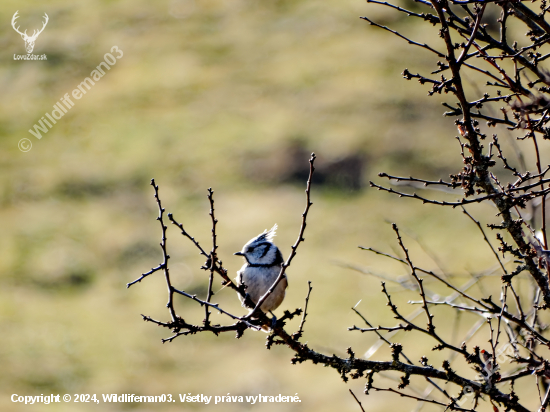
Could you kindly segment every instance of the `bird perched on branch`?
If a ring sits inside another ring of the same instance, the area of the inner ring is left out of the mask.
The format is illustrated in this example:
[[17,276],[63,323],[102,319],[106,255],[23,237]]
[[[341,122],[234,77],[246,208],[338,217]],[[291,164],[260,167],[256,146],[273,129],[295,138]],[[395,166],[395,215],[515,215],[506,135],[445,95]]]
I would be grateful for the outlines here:
[[[237,284],[245,283],[247,294],[255,305],[274,283],[278,276],[284,262],[283,257],[280,251],[273,241],[277,228],[277,223],[268,231],[266,230],[246,243],[240,252],[234,253],[234,255],[245,257],[246,262],[238,272],[236,278]],[[285,290],[288,285],[286,274],[285,274],[274,290],[265,301],[260,308],[264,313],[274,310],[281,304],[285,296]],[[239,294],[239,299],[243,302],[245,301]]]

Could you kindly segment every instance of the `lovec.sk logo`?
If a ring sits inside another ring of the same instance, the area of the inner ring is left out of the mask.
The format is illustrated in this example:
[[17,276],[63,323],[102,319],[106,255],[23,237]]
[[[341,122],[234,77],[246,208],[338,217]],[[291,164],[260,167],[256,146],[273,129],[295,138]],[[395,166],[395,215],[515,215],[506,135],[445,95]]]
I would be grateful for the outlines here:
[[32,54],[35,44],[37,38],[45,28],[49,20],[48,14],[44,13],[44,20],[43,27],[39,30],[34,30],[31,36],[27,35],[27,29],[23,33],[19,30],[19,26],[16,27],[16,20],[19,16],[18,15],[18,11],[16,11],[12,18],[12,26],[15,31],[20,34],[25,43],[25,47],[28,54],[26,55],[14,55],[14,60],[46,60],[46,55],[42,55],[40,56]]

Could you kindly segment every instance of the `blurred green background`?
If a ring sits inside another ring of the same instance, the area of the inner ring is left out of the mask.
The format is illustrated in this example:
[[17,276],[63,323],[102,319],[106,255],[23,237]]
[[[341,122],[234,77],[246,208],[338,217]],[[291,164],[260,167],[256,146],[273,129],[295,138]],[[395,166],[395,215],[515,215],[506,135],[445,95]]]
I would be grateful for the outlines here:
[[[367,186],[379,171],[443,179],[462,167],[453,121],[442,117],[441,101],[451,101],[448,96],[426,97],[427,87],[400,79],[405,66],[413,72],[435,70],[435,57],[357,18],[362,14],[406,31],[413,39],[436,40],[436,29],[412,24],[410,18],[359,0],[274,0],[258,2],[245,0],[23,1],[4,0],[0,6],[0,38],[3,58],[0,64],[1,189],[0,194],[0,410],[9,411],[211,410],[358,411],[357,405],[347,390],[351,387],[370,411],[411,410],[417,405],[385,393],[363,396],[364,379],[344,384],[335,371],[311,364],[290,365],[291,351],[280,346],[266,352],[264,334],[248,332],[241,338],[202,334],[160,344],[170,332],[141,321],[141,313],[167,321],[165,284],[160,272],[127,290],[125,285],[161,261],[160,233],[150,180],[155,177],[164,206],[208,249],[211,245],[206,188],[214,188],[220,256],[233,277],[243,262],[232,254],[254,236],[278,222],[277,244],[287,255],[297,235],[304,203],[303,169],[312,150],[318,155],[318,169],[324,180],[313,187],[313,202],[305,238],[289,272],[287,298],[277,313],[303,306],[308,280],[314,282],[304,339],[310,346],[327,354],[344,355],[348,345],[360,356],[376,342],[376,336],[346,331],[361,320],[350,309],[356,306],[374,324],[394,325],[380,290],[380,279],[342,267],[352,263],[397,280],[408,274],[404,267],[357,249],[360,244],[399,254],[389,220],[399,223],[417,264],[437,269],[437,264],[422,248],[433,251],[446,270],[458,275],[457,284],[466,283],[469,273],[493,267],[495,262],[474,225],[458,210],[443,210],[374,191]],[[244,395],[300,395],[300,404],[225,405],[137,404],[64,404],[27,406],[10,402],[10,395],[97,393]],[[115,44],[125,55],[40,141],[27,132],[66,93],[70,93],[102,60]],[[206,292],[207,273],[198,269],[204,263],[190,243],[169,226],[168,241],[174,285],[198,294]],[[9,24],[15,10],[19,10],[21,30],[40,27],[43,13],[49,13],[49,24],[37,39],[34,54],[47,54],[47,61],[14,61],[13,54],[24,54],[24,43]],[[450,312],[440,309],[436,321],[442,332],[466,331],[474,317],[465,316],[457,327]],[[434,345],[420,336],[397,336],[414,360]],[[178,298],[176,308],[187,320],[201,323],[204,311],[193,303]],[[245,313],[232,291],[222,290],[214,299],[236,314]],[[405,313],[411,313],[406,301],[417,296],[390,285]],[[483,221],[497,221],[490,206],[470,208]],[[31,139],[33,147],[27,154],[17,149],[21,138]],[[383,346],[372,358],[389,360],[389,351]],[[444,355],[427,353],[437,367]],[[393,380],[380,378],[380,385],[397,386]],[[493,295],[500,293],[497,275]],[[423,390],[425,382],[412,380]],[[217,314],[214,321],[228,322]]]

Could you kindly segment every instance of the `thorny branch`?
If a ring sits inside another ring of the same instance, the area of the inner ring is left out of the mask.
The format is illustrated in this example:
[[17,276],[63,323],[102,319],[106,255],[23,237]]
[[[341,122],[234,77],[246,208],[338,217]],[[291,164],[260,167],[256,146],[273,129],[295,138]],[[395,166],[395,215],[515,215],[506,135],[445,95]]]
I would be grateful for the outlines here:
[[[421,267],[406,246],[397,226],[393,225],[400,251],[391,254],[369,247],[362,248],[405,265],[409,274],[408,280],[397,282],[406,293],[416,293],[418,298],[407,303],[420,306],[413,316],[406,314],[382,282],[382,291],[390,311],[399,324],[391,326],[373,326],[358,310],[352,308],[367,324],[367,329],[354,326],[348,330],[374,335],[391,348],[391,360],[381,361],[357,358],[351,347],[347,349],[348,356],[326,355],[312,349],[302,340],[312,286],[309,281],[304,310],[287,311],[274,323],[259,309],[285,275],[304,236],[309,208],[315,155],[311,156],[306,191],[306,204],[298,237],[275,282],[255,305],[248,299],[244,304],[253,310],[246,316],[239,316],[213,302],[213,281],[216,273],[220,276],[224,287],[246,299],[246,288],[232,281],[218,256],[213,190],[209,189],[212,248],[207,252],[170,213],[168,218],[206,259],[202,269],[208,272],[208,289],[204,299],[173,286],[170,276],[164,213],[158,188],[152,180],[161,228],[162,262],[126,285],[131,286],[161,271],[167,284],[169,321],[164,322],[142,315],[144,320],[169,329],[174,333],[163,342],[189,334],[234,332],[240,338],[246,330],[272,327],[265,346],[282,345],[294,352],[293,364],[309,361],[334,368],[344,380],[365,379],[365,394],[372,390],[389,392],[405,398],[438,406],[443,410],[476,411],[485,399],[494,410],[528,411],[533,400],[516,392],[515,383],[535,376],[544,384],[537,409],[544,412],[550,402],[550,362],[539,348],[550,348],[550,343],[542,317],[550,305],[550,253],[547,249],[546,197],[550,194],[549,166],[543,169],[544,145],[550,138],[550,72],[542,65],[549,57],[550,25],[546,20],[550,5],[547,0],[537,2],[461,0],[416,0],[417,5],[408,8],[377,0],[366,1],[414,18],[419,23],[437,27],[440,36],[427,42],[416,41],[397,30],[362,16],[369,24],[392,34],[440,59],[427,75],[404,69],[403,77],[429,86],[428,96],[445,95],[446,116],[455,118],[463,168],[452,175],[433,178],[402,177],[382,172],[378,175],[404,187],[399,190],[374,182],[369,183],[376,189],[434,206],[458,208],[477,226],[497,263],[491,270],[473,273],[466,284],[458,285],[459,275]],[[405,355],[403,345],[389,338],[404,334],[422,334],[435,343],[432,350],[446,354],[440,368],[429,365],[427,356],[422,356],[418,365]],[[517,134],[518,145],[531,141],[523,150],[532,152],[533,167],[528,168],[523,153],[518,153],[520,167],[509,161],[496,133],[486,141],[489,128]],[[440,309],[455,313],[455,326],[463,313],[474,319],[461,344],[456,341],[457,331],[448,339],[438,314]],[[205,314],[202,324],[189,323],[174,310],[174,295],[204,306]],[[463,207],[476,204],[494,204],[499,224],[483,222]],[[397,372],[402,377],[397,388],[383,388],[374,384],[375,375],[387,371]],[[408,187],[457,191],[457,200],[408,192]],[[484,283],[489,274],[501,276],[500,299],[493,300]],[[463,86],[465,74],[485,78],[489,92]],[[419,375],[429,383],[422,397],[408,393],[407,389]],[[210,320],[211,308],[231,320],[228,325],[213,325]],[[508,29],[513,20],[527,29],[527,41]],[[286,322],[302,315],[297,332],[290,334],[285,331]],[[466,344],[483,333],[485,348]],[[432,292],[438,285],[451,290],[447,297]],[[427,319],[423,326],[414,319],[422,315]],[[350,389],[351,394],[363,410],[361,402]],[[537,214],[527,218],[524,209]],[[496,232],[496,244],[489,239]]]
[[[528,32],[530,38],[536,45],[524,51],[525,55],[508,43],[508,37],[503,32],[501,38],[494,38],[480,23],[486,4],[474,5],[473,10],[462,2],[453,4],[461,4],[468,16],[460,18],[445,0],[439,1],[431,0],[431,7],[436,13],[438,21],[432,23],[440,26],[440,35],[446,47],[445,65],[452,72],[452,89],[447,90],[457,98],[456,109],[445,114],[463,117],[456,121],[460,133],[466,141],[465,146],[468,152],[462,154],[465,165],[463,172],[451,176],[450,187],[460,187],[464,194],[459,201],[451,202],[424,197],[416,193],[410,194],[371,182],[371,186],[404,197],[414,198],[430,204],[455,207],[490,200],[498,208],[502,223],[498,228],[507,232],[513,239],[528,271],[542,292],[544,306],[550,305],[550,288],[547,274],[541,270],[530,242],[523,232],[523,221],[514,219],[511,211],[517,208],[525,208],[527,204],[537,199],[542,199],[542,234],[546,246],[546,229],[545,198],[550,192],[544,187],[543,178],[539,177],[540,189],[522,190],[519,183],[515,182],[503,187],[494,182],[490,170],[497,165],[491,153],[487,154],[481,142],[485,138],[475,117],[488,119],[488,126],[494,126],[498,123],[510,124],[507,113],[513,113],[516,122],[512,122],[514,129],[524,128],[527,132],[526,136],[533,140],[536,158],[536,172],[530,174],[542,174],[540,155],[536,135],[540,133],[544,139],[550,137],[547,125],[550,121],[547,110],[537,122],[531,119],[531,114],[550,104],[550,98],[545,97],[550,90],[545,86],[535,89],[533,80],[525,88],[516,74],[508,74],[504,68],[496,63],[496,59],[487,54],[488,49],[501,50],[503,54],[500,59],[509,59],[517,66],[527,68],[536,76],[539,83],[549,84],[550,78],[539,65],[538,56],[531,51],[548,42],[549,38],[540,38]],[[474,45],[478,51],[476,55],[483,58],[494,69],[488,71],[492,78],[501,78],[501,88],[507,88],[512,92],[504,98],[499,91],[495,101],[487,93],[481,98],[468,100],[462,82],[463,62],[469,59],[468,48]],[[507,18],[513,14],[528,22],[531,28],[547,26],[545,20],[521,3],[506,3],[499,4]],[[503,118],[489,117],[479,111],[483,106],[500,100],[509,103]],[[467,44],[457,45],[450,35],[454,31],[468,39]],[[457,58],[455,52],[462,47],[462,54]],[[429,180],[415,179],[417,181],[432,184]],[[530,103],[523,102],[525,97],[532,99]],[[504,159],[499,146],[499,158]],[[478,108],[478,113],[473,112],[472,108]]]
[[[422,84],[432,84],[430,96],[443,91],[456,99],[455,103],[443,103],[450,110],[444,115],[458,118],[455,122],[459,131],[464,168],[449,179],[426,179],[415,177],[401,177],[381,172],[379,176],[416,188],[435,186],[459,191],[460,199],[452,201],[409,192],[371,182],[372,187],[402,197],[416,199],[425,204],[455,208],[459,206],[477,226],[498,263],[503,281],[500,306],[488,296],[479,298],[463,292],[444,277],[429,270],[423,270],[414,265],[394,224],[399,244],[406,256],[402,258],[369,248],[363,248],[407,265],[418,286],[419,301],[410,303],[421,305],[429,323],[425,328],[412,322],[398,310],[384,285],[383,290],[391,310],[400,323],[396,326],[384,326],[349,329],[377,333],[422,332],[432,336],[439,344],[436,349],[445,348],[446,342],[435,334],[435,325],[430,307],[442,305],[459,312],[467,312],[498,320],[487,323],[490,333],[490,351],[466,351],[465,343],[459,348],[446,347],[457,353],[463,350],[466,362],[474,364],[474,370],[485,369],[484,380],[490,386],[527,377],[534,371],[549,377],[548,362],[535,353],[537,344],[550,346],[539,323],[535,322],[538,310],[550,308],[549,266],[550,252],[544,251],[547,247],[546,202],[548,179],[543,178],[549,169],[542,167],[541,139],[550,139],[550,74],[541,64],[550,54],[543,55],[538,51],[550,41],[550,27],[544,16],[550,9],[546,1],[539,2],[542,13],[538,14],[533,6],[518,2],[486,2],[453,0],[432,0],[419,2],[429,7],[430,13],[413,12],[386,2],[373,1],[436,26],[446,50],[443,62],[437,62],[439,69],[430,74],[450,71],[451,75],[439,80],[420,74],[413,74],[406,68],[403,73],[405,80],[417,79]],[[485,120],[488,127],[506,126],[513,131],[524,131],[524,135],[517,136],[518,140],[532,139],[535,170],[519,170],[508,161],[495,133],[487,151],[482,142],[486,137],[479,120]],[[480,221],[464,209],[465,205],[489,202],[496,206],[501,223],[488,225],[489,229],[496,230],[502,258],[493,246]],[[427,299],[420,272],[431,276],[465,299],[465,303]],[[519,364],[530,365],[503,379],[498,371],[497,357],[504,344],[500,341],[503,327],[513,350],[512,359]],[[463,85],[464,70],[472,70],[488,78],[487,85],[498,87],[496,96],[484,93],[480,96],[469,96]],[[525,298],[517,291],[520,274],[524,280],[527,273],[538,291],[531,310],[526,311],[522,305]],[[527,34],[530,44],[519,48],[506,26],[515,17],[529,28]],[[488,8],[500,8],[500,34],[496,37],[482,22]],[[441,42],[426,44],[411,41],[398,31],[365,19],[372,25],[390,32],[433,53],[440,48]],[[536,211],[539,204],[540,226],[534,229],[523,221],[520,210],[528,207]],[[505,301],[508,293],[513,297],[518,315],[513,314]],[[506,183],[507,177],[496,171],[497,166],[512,172],[514,180]],[[496,116],[490,106],[496,103],[506,104],[499,109],[502,116]],[[527,351],[532,360],[526,362],[519,355],[520,346]],[[545,410],[549,401],[545,395],[538,410]],[[442,402],[441,406],[457,410],[457,404]],[[535,229],[540,230],[542,243],[535,239]],[[482,68],[476,60],[484,60],[490,69]],[[473,410],[477,406],[480,394],[476,392]],[[464,43],[456,43],[456,35],[465,39]],[[509,396],[517,400],[513,388]],[[527,78],[526,70],[536,78]],[[402,394],[390,387],[389,392]],[[457,400],[465,397],[464,390]],[[539,306],[538,295],[544,304]],[[509,243],[504,233],[514,242]],[[508,410],[511,404],[504,403]]]

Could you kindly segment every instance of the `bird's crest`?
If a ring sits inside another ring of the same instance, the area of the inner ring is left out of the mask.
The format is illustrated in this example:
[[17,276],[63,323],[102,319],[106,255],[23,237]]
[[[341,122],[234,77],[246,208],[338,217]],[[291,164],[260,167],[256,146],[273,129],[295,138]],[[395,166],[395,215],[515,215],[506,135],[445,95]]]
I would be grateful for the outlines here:
[[266,230],[255,239],[255,242],[267,241],[272,242],[274,237],[276,236],[276,231],[278,227],[276,223],[270,230]]

